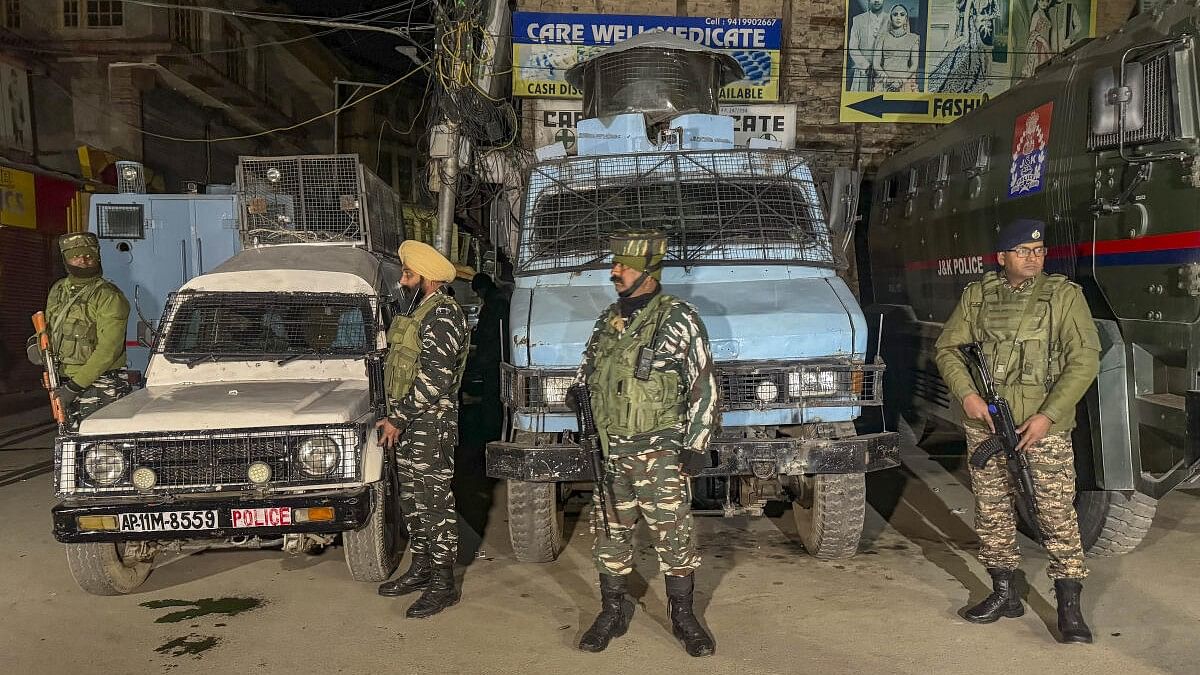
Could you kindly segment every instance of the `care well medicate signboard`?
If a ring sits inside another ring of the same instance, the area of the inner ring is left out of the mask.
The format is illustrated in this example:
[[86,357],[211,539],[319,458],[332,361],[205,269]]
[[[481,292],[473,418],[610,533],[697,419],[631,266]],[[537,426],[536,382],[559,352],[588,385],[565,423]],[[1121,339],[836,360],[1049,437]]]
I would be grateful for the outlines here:
[[572,66],[619,42],[648,31],[664,31],[726,53],[738,61],[747,78],[722,88],[721,101],[732,103],[756,103],[778,101],[782,21],[778,18],[722,18],[622,15],[598,15],[518,12],[513,14],[513,89],[516,97],[578,99],[581,93],[565,81],[565,73]]

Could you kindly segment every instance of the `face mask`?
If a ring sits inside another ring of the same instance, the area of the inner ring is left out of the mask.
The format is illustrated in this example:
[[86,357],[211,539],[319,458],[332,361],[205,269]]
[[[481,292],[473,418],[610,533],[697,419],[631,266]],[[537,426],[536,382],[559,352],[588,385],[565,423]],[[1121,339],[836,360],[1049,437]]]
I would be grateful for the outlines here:
[[65,268],[70,276],[80,279],[89,279],[101,276],[103,272],[101,263],[98,259],[94,266],[85,268],[72,266],[64,261]]

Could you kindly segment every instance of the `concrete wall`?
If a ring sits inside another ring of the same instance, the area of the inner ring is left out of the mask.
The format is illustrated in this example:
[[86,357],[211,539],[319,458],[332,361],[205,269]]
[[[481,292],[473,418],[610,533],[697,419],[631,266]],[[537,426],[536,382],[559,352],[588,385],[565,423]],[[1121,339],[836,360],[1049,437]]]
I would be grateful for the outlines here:
[[[845,25],[845,4],[840,0],[517,0],[519,11],[705,16],[718,17],[781,17],[784,22],[784,43],[782,56],[781,101],[798,104],[797,148],[835,153],[824,157],[833,162],[845,163],[852,158],[856,147],[861,148],[863,161],[868,167],[928,130],[928,125],[896,124],[841,124],[838,119]],[[1125,23],[1137,0],[1093,0],[1098,7],[1097,34],[1105,34]]]

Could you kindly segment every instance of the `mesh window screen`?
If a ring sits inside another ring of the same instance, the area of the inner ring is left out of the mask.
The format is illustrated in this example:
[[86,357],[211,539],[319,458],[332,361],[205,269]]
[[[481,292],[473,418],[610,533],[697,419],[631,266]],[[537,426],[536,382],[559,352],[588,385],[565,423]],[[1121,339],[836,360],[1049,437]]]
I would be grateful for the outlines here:
[[666,265],[772,262],[798,263],[832,267],[842,264],[831,242],[822,204],[806,159],[793,153],[756,150],[723,151],[580,157],[539,165],[531,171],[517,267],[522,274],[601,267],[609,254],[608,237],[621,229],[662,228],[670,237]]
[[101,238],[132,239],[139,239],[144,238],[144,214],[143,205],[137,204],[98,204],[97,236]]
[[[1146,144],[1164,142],[1176,139],[1178,135],[1176,126],[1177,106],[1175,101],[1174,78],[1171,65],[1171,52],[1165,51],[1147,58],[1141,62],[1144,88],[1141,99],[1143,105],[1139,115],[1143,121],[1139,129],[1124,131],[1124,144]],[[1121,135],[1115,131],[1101,134],[1089,132],[1088,141],[1089,150],[1116,147],[1121,143]]]
[[376,299],[366,295],[307,293],[288,293],[179,292],[171,295],[165,308],[159,334],[165,337],[156,343],[156,351],[185,360],[223,357],[281,357],[316,355],[333,357],[362,355],[373,349],[376,331],[375,314]]

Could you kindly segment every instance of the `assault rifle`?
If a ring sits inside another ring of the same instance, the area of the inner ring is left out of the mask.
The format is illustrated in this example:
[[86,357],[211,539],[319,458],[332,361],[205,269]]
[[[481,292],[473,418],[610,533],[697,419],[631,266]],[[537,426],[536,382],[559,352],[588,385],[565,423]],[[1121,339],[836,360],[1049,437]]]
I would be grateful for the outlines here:
[[971,465],[981,470],[993,456],[1004,452],[1006,467],[1012,485],[1016,493],[1018,506],[1024,513],[1026,522],[1038,543],[1044,543],[1038,519],[1039,512],[1035,496],[1033,476],[1028,456],[1017,449],[1020,439],[1009,402],[997,394],[994,378],[979,343],[968,343],[958,347],[977,377],[980,385],[980,392],[988,407],[988,411],[996,432],[976,448],[969,460]]
[[51,347],[46,316],[42,310],[32,315],[32,322],[35,329],[35,336],[45,370],[43,377],[43,386],[48,392],[53,416],[61,430],[67,423],[66,412],[59,399],[56,392],[61,382],[53,352]]
[[592,465],[598,506],[601,511],[605,536],[611,537],[607,503],[607,476],[603,453],[594,419],[590,393],[586,384],[573,384],[568,393],[574,398],[579,429],[579,445],[589,455]]

